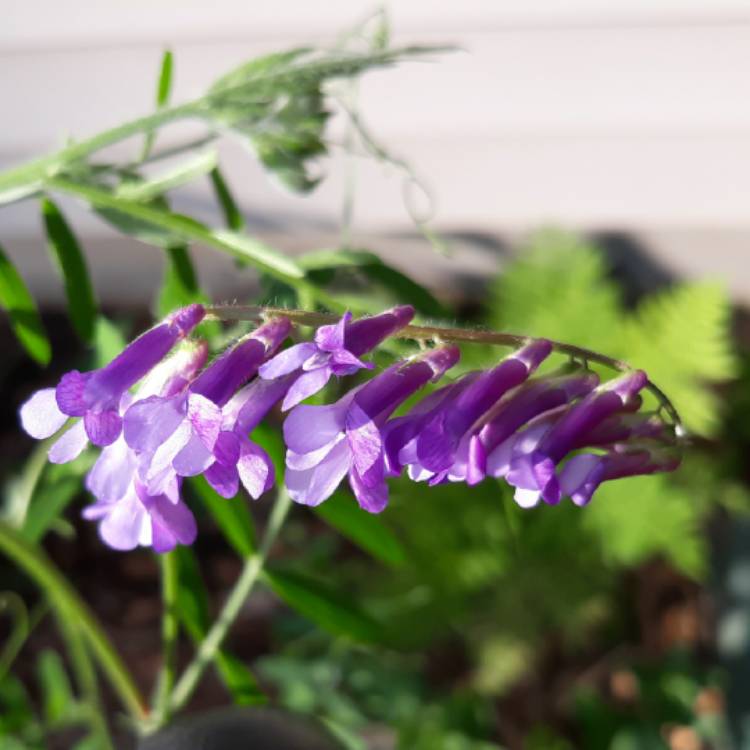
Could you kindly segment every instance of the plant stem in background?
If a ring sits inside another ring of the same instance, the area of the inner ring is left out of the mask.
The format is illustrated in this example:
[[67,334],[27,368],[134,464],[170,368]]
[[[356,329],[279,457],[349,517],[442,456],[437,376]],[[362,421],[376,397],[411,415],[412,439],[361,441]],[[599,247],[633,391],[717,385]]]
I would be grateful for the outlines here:
[[271,513],[264,537],[258,552],[247,557],[241,574],[231,591],[219,616],[203,640],[197,652],[175,686],[169,702],[170,712],[177,712],[189,701],[205,669],[212,661],[245,602],[259,578],[270,550],[285,520],[291,506],[291,499],[284,489],[280,487],[278,497]]
[[146,705],[130,673],[89,608],[44,553],[28,543],[15,530],[0,521],[0,549],[22,570],[40,586],[61,617],[76,623],[84,635],[94,655],[118,696],[123,706],[134,720],[141,722],[147,718]]
[[[424,342],[469,343],[520,347],[534,340],[534,337],[494,331],[431,326],[407,325],[391,335],[395,338],[404,338]],[[298,324],[316,327],[337,322],[339,318],[335,315],[302,310],[256,306],[240,306],[228,305],[207,307],[207,315],[221,320],[246,321],[259,321],[269,316],[283,316]],[[625,362],[581,347],[552,340],[553,350],[559,353],[566,354],[585,363],[593,362],[620,372],[627,372],[633,370],[632,366]],[[646,387],[654,394],[663,410],[667,413],[672,421],[677,436],[682,437],[684,433],[679,413],[663,391],[650,381]]]
[[162,624],[163,662],[158,682],[154,712],[159,718],[159,723],[165,723],[169,718],[169,698],[175,682],[177,665],[176,661],[179,632],[179,622],[176,608],[177,602],[179,581],[178,558],[174,552],[169,552],[158,556],[161,571],[162,587],[162,603],[163,607]]

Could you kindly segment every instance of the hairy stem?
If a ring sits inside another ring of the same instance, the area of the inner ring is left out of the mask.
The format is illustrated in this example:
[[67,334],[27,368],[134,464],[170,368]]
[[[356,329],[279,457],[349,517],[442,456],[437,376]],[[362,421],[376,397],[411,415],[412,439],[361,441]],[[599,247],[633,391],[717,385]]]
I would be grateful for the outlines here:
[[192,695],[203,673],[216,655],[227,633],[258,580],[269,552],[282,526],[291,506],[291,499],[284,489],[280,487],[278,497],[268,522],[264,537],[258,552],[247,557],[242,571],[230,593],[218,617],[201,643],[192,661],[187,667],[174,688],[169,703],[169,708],[173,713],[183,708]]
[[[519,347],[534,341],[534,337],[495,331],[449,327],[408,325],[396,332],[393,336],[422,342],[451,343],[468,343]],[[332,314],[290,309],[260,306],[241,306],[227,305],[207,307],[207,313],[212,317],[223,320],[234,320],[259,321],[271,316],[283,316],[300,325],[313,326],[325,325],[337,322],[339,317]],[[628,363],[579,346],[551,340],[553,350],[586,363],[593,362],[620,372],[627,372],[635,369]],[[678,435],[682,435],[683,429],[679,413],[664,392],[649,380],[647,387],[657,399],[661,407],[669,416]]]

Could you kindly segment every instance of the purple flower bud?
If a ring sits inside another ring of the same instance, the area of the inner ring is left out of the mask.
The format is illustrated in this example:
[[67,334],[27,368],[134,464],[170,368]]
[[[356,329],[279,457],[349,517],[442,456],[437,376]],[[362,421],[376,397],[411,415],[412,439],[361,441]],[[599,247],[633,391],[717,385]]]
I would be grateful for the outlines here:
[[288,410],[303,400],[318,392],[325,386],[332,375],[341,376],[351,375],[363,368],[372,369],[373,365],[359,360],[360,356],[370,351],[389,336],[408,324],[414,316],[414,308],[407,305],[396,307],[379,315],[351,322],[351,313],[347,311],[337,324],[321,326],[316,332],[314,342],[305,342],[292,346],[280,353],[260,368],[259,373],[263,379],[274,379],[301,370],[287,393],[282,405],[282,410]]
[[528,377],[551,352],[551,342],[539,339],[523,347],[506,358],[495,367],[485,372],[471,373],[457,382],[438,391],[429,410],[419,409],[404,417],[394,420],[394,424],[385,426],[389,473],[398,475],[403,465],[409,465],[409,474],[414,479],[428,479],[433,484],[443,481],[457,468],[456,464],[463,447],[468,445],[476,424],[504,395],[524,382]]
[[594,493],[602,482],[629,476],[642,475],[676,470],[680,463],[680,455],[674,448],[656,443],[650,445],[645,442],[641,444],[619,445],[605,454],[582,453],[574,456],[567,461],[560,472],[559,482],[562,495],[570,497],[576,505],[583,506],[589,503]]
[[539,498],[550,504],[557,504],[561,498],[560,486],[555,470],[556,466],[581,439],[608,417],[626,408],[648,381],[643,371],[634,371],[602,385],[579,402],[568,409],[539,436],[531,430],[525,434],[526,441],[519,441],[514,447],[506,480],[516,488],[516,502],[525,507],[536,504]]
[[396,408],[430,380],[436,380],[458,361],[461,352],[455,347],[447,346],[435,349],[408,361],[395,364],[363,385],[351,391],[334,404],[326,406],[298,406],[291,412],[284,425],[284,436],[288,448],[286,460],[286,484],[292,498],[297,502],[308,505],[318,505],[330,496],[347,473],[351,487],[361,507],[373,513],[382,511],[388,502],[384,448],[380,429]]
[[185,338],[204,316],[205,312],[201,305],[191,305],[176,312],[129,344],[114,360],[101,369],[84,373],[74,370],[64,375],[55,389],[44,389],[35,393],[20,409],[22,427],[33,437],[40,439],[48,437],[60,429],[68,417],[83,417],[83,429],[89,440],[96,445],[105,446],[115,441],[122,430],[122,419],[119,412],[120,400],[124,393],[147,374],[172,348],[178,341]]

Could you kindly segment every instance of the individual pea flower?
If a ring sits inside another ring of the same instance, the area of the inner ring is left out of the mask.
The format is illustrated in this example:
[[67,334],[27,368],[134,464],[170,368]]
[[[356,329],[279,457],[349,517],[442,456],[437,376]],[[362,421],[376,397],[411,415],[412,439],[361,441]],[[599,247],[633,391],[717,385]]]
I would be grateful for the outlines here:
[[178,544],[191,545],[197,536],[197,526],[193,514],[180,497],[180,479],[174,475],[159,495],[152,495],[136,477],[129,483],[123,496],[115,501],[100,500],[84,509],[83,516],[88,520],[98,521],[100,538],[109,546],[120,551],[131,550],[140,545],[152,547],[156,553],[168,552]]
[[[158,552],[168,551],[178,543],[191,545],[196,535],[196,525],[192,514],[179,496],[180,480],[173,473],[161,494],[151,495],[137,477],[137,457],[121,435],[115,442],[105,447],[86,478],[86,486],[98,501],[84,509],[83,517],[99,522],[99,533],[104,542],[115,549],[128,551],[138,545],[151,546]],[[186,341],[169,357],[157,366],[143,381],[134,395],[125,394],[121,401],[123,411],[133,401],[155,395],[167,397],[182,391],[205,363],[209,351],[204,341]]]
[[260,378],[273,379],[295,372],[300,372],[288,391],[282,404],[282,410],[286,411],[319,391],[325,386],[332,375],[339,377],[353,374],[363,368],[372,369],[373,364],[361,361],[360,357],[373,349],[384,340],[408,324],[414,316],[414,308],[409,305],[402,305],[377,315],[352,322],[352,316],[349,311],[344,314],[339,322],[333,325],[324,325],[317,329],[313,342],[303,342],[292,346],[281,352],[259,368]]
[[[99,446],[105,446],[114,442],[121,433],[122,423],[119,407],[122,396],[164,358],[177,342],[185,338],[204,317],[205,311],[201,305],[190,305],[167,316],[163,322],[143,334],[131,343],[113,360],[101,369],[83,373],[74,370],[64,374],[56,388],[46,388],[36,392],[20,409],[22,428],[37,440],[49,437],[59,430],[69,417],[82,417],[83,430],[88,440]],[[78,436],[78,430],[72,437],[67,433],[61,438],[63,444],[53,448],[53,455],[64,456],[75,448],[67,443]]]
[[460,352],[456,346],[442,346],[408,360],[396,363],[364,384],[350,391],[334,404],[323,406],[299,405],[291,412],[283,427],[287,448],[285,481],[291,497],[298,503],[315,506],[327,499],[346,475],[356,498],[362,508],[373,513],[381,512],[388,503],[385,457],[381,428],[397,407],[428,382],[437,380],[459,360]]
[[588,433],[609,417],[627,408],[648,381],[646,374],[642,371],[636,370],[603,384],[581,400],[563,411],[559,418],[548,425],[543,421],[521,434],[513,446],[506,479],[515,489],[515,500],[523,507],[533,506],[541,499],[550,504],[557,504],[562,496],[560,485],[556,472],[556,466]]
[[[221,467],[233,461],[236,452],[249,449],[243,442],[239,444],[230,431],[223,429],[224,419],[222,408],[240,388],[257,373],[258,368],[289,334],[292,325],[287,318],[275,318],[245,337],[211,364],[182,392],[167,398],[155,397],[138,402],[129,408],[124,417],[124,432],[126,443],[139,455],[139,476],[150,494],[160,494],[174,471],[183,476],[192,476],[205,472],[206,478],[217,491],[225,495],[232,490]],[[235,466],[243,454],[237,454]]]
[[505,394],[522,384],[550,354],[552,346],[549,341],[538,339],[524,346],[487,371],[469,373],[458,381],[439,390],[410,413],[387,424],[384,431],[389,470],[390,475],[398,475],[403,465],[409,465],[409,476],[416,481],[427,479],[432,485],[445,481],[453,470],[459,453],[469,439],[469,435],[477,421],[495,405]]
[[560,471],[559,482],[562,495],[569,496],[576,505],[583,506],[589,503],[594,493],[603,482],[626,477],[673,471],[681,464],[681,456],[676,446],[656,441],[644,441],[627,444],[616,444],[604,454],[580,453],[570,458]]

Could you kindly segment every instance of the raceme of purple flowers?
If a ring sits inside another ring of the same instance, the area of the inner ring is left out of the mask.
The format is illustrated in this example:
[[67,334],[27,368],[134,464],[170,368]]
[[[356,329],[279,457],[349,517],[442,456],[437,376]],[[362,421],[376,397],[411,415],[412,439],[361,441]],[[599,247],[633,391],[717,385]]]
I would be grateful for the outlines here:
[[[640,393],[649,382],[642,371],[630,371],[606,382],[584,367],[567,367],[539,377],[534,374],[553,348],[547,340],[532,340],[487,370],[467,373],[448,381],[444,376],[461,359],[458,347],[442,344],[397,362],[348,390],[336,402],[320,406],[299,403],[319,392],[333,376],[340,379],[375,366],[361,358],[410,323],[415,310],[401,305],[378,315],[354,321],[348,312],[335,324],[319,327],[313,340],[282,347],[294,327],[285,316],[272,317],[209,363],[207,342],[190,336],[206,314],[200,304],[180,309],[128,345],[112,362],[97,371],[65,373],[56,387],[39,390],[19,409],[22,427],[33,438],[46,439],[61,432],[48,450],[51,463],[72,462],[90,443],[102,449],[85,482],[95,501],[84,510],[84,517],[98,522],[100,536],[110,547],[124,551],[143,544],[161,553],[196,540],[196,520],[181,495],[184,478],[201,475],[221,497],[233,498],[242,486],[255,500],[276,485],[275,468],[267,452],[248,437],[277,404],[287,414],[282,429],[287,450],[284,483],[293,501],[314,507],[329,498],[345,477],[360,507],[376,514],[388,505],[388,479],[403,474],[428,486],[451,481],[474,485],[490,477],[510,483],[518,505],[557,504],[566,496],[579,506],[587,504],[601,483],[628,476],[675,470],[681,458],[671,429],[656,414],[642,413]],[[420,397],[404,413],[393,415],[417,393]],[[69,418],[79,419],[62,431]]]

